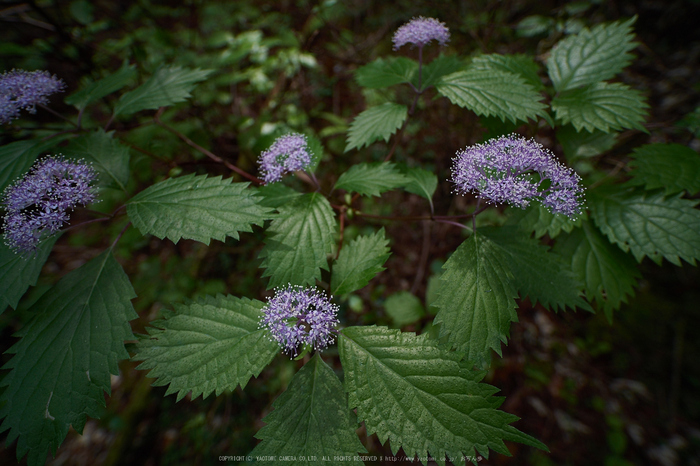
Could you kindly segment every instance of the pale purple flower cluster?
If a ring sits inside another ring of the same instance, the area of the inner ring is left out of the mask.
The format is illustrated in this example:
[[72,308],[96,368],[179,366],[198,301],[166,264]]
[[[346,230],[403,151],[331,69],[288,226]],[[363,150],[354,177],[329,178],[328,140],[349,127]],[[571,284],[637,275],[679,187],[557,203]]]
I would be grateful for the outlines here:
[[312,162],[312,156],[305,136],[297,133],[290,133],[276,139],[272,145],[268,150],[261,153],[259,160],[259,164],[263,180],[266,184],[280,181],[284,174],[308,168]]
[[69,219],[68,211],[79,205],[87,205],[96,199],[95,189],[90,185],[96,178],[96,173],[90,165],[82,162],[70,162],[58,157],[48,157],[38,162],[25,176],[6,188],[3,195],[2,204],[6,211],[4,222],[5,243],[16,251],[23,253],[31,253],[44,238],[58,231]]
[[40,104],[48,104],[47,96],[63,90],[65,86],[61,80],[46,71],[39,71],[29,72],[22,70],[13,70],[0,75],[0,124],[5,124],[18,117],[21,109],[23,109],[35,114],[35,105]]
[[580,184],[581,178],[571,169],[565,167],[557,161],[553,154],[533,140],[529,140],[513,134],[490,140],[483,144],[478,144],[457,152],[452,169],[452,181],[455,185],[455,189],[459,194],[475,193],[478,197],[494,203],[506,203],[523,208],[527,207],[532,200],[537,200],[551,212],[574,218],[581,214],[582,208],[583,189]]
[[285,288],[278,288],[274,295],[263,309],[263,315],[260,320],[259,328],[266,328],[270,334],[270,340],[278,343],[285,353],[295,358],[306,346],[320,352],[334,341],[333,329],[338,325],[337,313],[339,309],[337,305],[333,304],[325,294],[314,287],[305,288],[300,286],[289,285]]
[[438,41],[441,45],[445,45],[449,40],[450,35],[449,30],[445,24],[433,18],[418,17],[413,19],[399,28],[395,33],[393,38],[394,50],[397,50],[405,44],[410,43],[422,47],[429,43],[433,39]]

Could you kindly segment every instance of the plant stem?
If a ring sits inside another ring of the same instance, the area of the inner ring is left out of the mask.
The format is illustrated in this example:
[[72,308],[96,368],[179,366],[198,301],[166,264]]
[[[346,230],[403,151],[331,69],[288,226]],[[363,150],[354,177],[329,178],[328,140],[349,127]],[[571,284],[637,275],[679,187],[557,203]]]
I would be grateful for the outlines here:
[[131,224],[130,220],[124,227],[118,235],[110,247],[110,249],[114,249],[114,248],[123,235],[126,231],[131,225]]
[[486,209],[486,207],[480,209],[481,199],[482,198],[478,198],[477,203],[475,210],[472,214],[472,230],[476,232],[476,215]]
[[157,124],[175,135],[187,144],[204,154],[216,162],[224,165],[231,170],[252,182],[258,185],[264,184],[263,181],[216,155],[208,150],[197,144],[182,133],[160,121],[160,116],[164,110],[162,107],[153,118]]
[[44,104],[38,104],[39,107],[45,110],[61,119],[78,128],[78,124],[72,121]]

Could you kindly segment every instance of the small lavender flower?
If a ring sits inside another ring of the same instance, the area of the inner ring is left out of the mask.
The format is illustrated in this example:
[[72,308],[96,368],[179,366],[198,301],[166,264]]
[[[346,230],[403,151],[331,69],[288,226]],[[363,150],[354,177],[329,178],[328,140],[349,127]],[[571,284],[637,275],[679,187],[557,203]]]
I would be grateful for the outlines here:
[[528,140],[513,134],[486,141],[484,144],[478,144],[457,152],[452,169],[452,181],[455,185],[455,191],[461,194],[475,193],[478,197],[494,203],[506,203],[523,208],[527,207],[532,200],[537,200],[551,212],[555,214],[564,214],[573,219],[582,213],[582,205],[583,189],[580,185],[580,177],[571,169],[565,167],[558,162],[552,153],[533,140]]
[[7,212],[4,218],[5,244],[21,253],[31,253],[44,238],[57,232],[69,219],[68,211],[80,205],[86,205],[96,200],[96,193],[91,184],[96,178],[96,173],[91,166],[83,162],[70,162],[59,157],[48,157],[35,164],[25,176],[6,188],[1,202]]
[[259,328],[266,328],[270,334],[270,340],[278,343],[285,353],[289,354],[292,358],[297,356],[303,347],[311,347],[317,351],[321,351],[334,341],[333,329],[339,324],[336,316],[339,309],[337,305],[331,303],[328,297],[316,288],[306,288],[299,286],[289,285],[285,288],[276,289],[275,294],[263,309],[263,314],[259,323]]
[[261,153],[259,160],[260,171],[263,173],[263,179],[266,184],[280,181],[284,174],[308,168],[312,162],[312,154],[308,146],[306,138],[304,135],[296,133],[290,133],[276,139],[272,145],[268,150]]
[[63,82],[55,76],[50,75],[47,71],[37,71],[13,70],[0,75],[0,124],[5,124],[18,117],[21,108],[35,114],[37,104],[48,104],[47,96],[63,90],[65,86]]
[[433,18],[418,17],[413,19],[407,23],[398,28],[394,35],[393,40],[394,45],[393,49],[397,50],[402,46],[408,43],[414,44],[421,48],[434,39],[444,46],[448,42],[450,35],[449,30],[445,24]]

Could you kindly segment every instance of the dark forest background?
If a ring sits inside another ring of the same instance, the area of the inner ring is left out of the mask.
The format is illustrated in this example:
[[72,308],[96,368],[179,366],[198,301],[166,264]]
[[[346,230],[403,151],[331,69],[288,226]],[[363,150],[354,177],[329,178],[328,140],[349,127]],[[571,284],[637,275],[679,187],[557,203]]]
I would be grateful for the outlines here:
[[[281,121],[296,129],[310,129],[322,139],[327,153],[319,175],[331,181],[355,162],[378,159],[385,146],[343,154],[348,122],[368,105],[383,98],[376,92],[362,92],[352,76],[355,69],[378,57],[411,51],[392,52],[391,36],[400,25],[416,16],[436,17],[447,24],[453,37],[442,53],[466,55],[476,52],[532,54],[541,65],[554,42],[582,27],[636,16],[637,58],[620,79],[646,95],[650,106],[646,133],[624,131],[604,161],[612,167],[626,159],[632,147],[651,142],[676,142],[700,151],[700,41],[700,1],[570,1],[515,0],[435,1],[313,1],[217,0],[164,1],[38,0],[0,3],[0,69],[47,69],[67,82],[66,96],[78,89],[85,77],[98,78],[117,70],[125,61],[136,65],[141,80],[163,63],[216,70],[196,91],[190,102],[176,106],[175,127],[199,144],[255,173],[256,155],[270,143],[265,129]],[[694,266],[655,265],[645,258],[636,296],[615,315],[611,325],[602,314],[568,311],[554,314],[523,300],[502,359],[495,358],[486,380],[507,398],[501,409],[522,417],[514,426],[546,443],[551,454],[510,443],[511,458],[494,454],[481,465],[700,465],[700,338],[700,275]],[[280,357],[242,390],[177,403],[130,361],[122,361],[101,419],[88,420],[82,436],[71,431],[50,465],[147,465],[216,464],[220,455],[245,455],[253,449],[262,420],[302,362]],[[133,302],[141,318],[131,323],[138,334],[173,303],[218,292],[260,298],[265,291],[257,257],[261,242],[213,242],[210,247],[191,241],[172,242],[142,237],[132,228],[120,242],[118,256],[139,295]],[[350,302],[352,323],[392,323],[381,306],[385,296],[406,289],[429,301],[430,274],[415,275],[420,260],[434,274],[463,238],[451,226],[384,222],[393,253],[383,274],[359,293],[361,300]],[[112,127],[133,143],[132,157],[135,191],[169,175],[196,171],[230,176],[223,166],[211,162],[145,118],[116,121]],[[399,151],[419,153],[444,181],[455,151],[479,140],[490,123],[439,98],[421,110],[422,123],[409,127]],[[16,311],[0,314],[0,347],[4,352],[17,340],[11,336],[28,320],[27,306],[58,278],[105,248],[111,241],[97,228],[85,228],[59,240],[38,283]],[[425,207],[400,193],[387,193],[381,200],[388,212],[421,215]],[[447,211],[454,201],[449,184],[441,180],[435,199],[436,211]],[[371,455],[391,455],[390,446],[358,430]],[[5,433],[1,435],[0,464],[16,464],[15,445],[4,446]],[[548,147],[558,148],[554,133],[544,126],[537,139]],[[427,315],[421,322],[403,327],[408,331],[425,331],[433,316]],[[56,117],[40,110],[32,121],[49,126]],[[68,114],[75,111],[54,95],[51,108]],[[2,145],[23,137],[22,132],[0,132]],[[335,347],[323,357],[340,370]],[[104,112],[84,116],[97,121],[109,119],[107,101]],[[361,232],[366,220],[357,219],[347,229]],[[440,49],[434,46],[425,50],[433,57]]]

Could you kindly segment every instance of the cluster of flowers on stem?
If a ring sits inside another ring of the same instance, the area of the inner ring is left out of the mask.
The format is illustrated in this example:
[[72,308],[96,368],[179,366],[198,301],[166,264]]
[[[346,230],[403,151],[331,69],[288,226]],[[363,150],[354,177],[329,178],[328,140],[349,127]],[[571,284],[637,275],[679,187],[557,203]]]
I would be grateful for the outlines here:
[[30,72],[22,70],[13,70],[0,75],[0,124],[6,124],[18,117],[21,109],[34,113],[36,105],[43,105],[48,103],[47,96],[63,90],[65,86],[61,80],[46,71],[38,71]]
[[480,198],[492,203],[506,203],[523,208],[527,207],[532,200],[537,200],[552,213],[566,215],[571,218],[579,216],[582,211],[583,188],[580,184],[581,178],[571,169],[560,164],[552,153],[533,140],[529,140],[516,135],[506,135],[472,146],[458,152],[453,160],[452,179],[456,191],[461,194],[474,193]]
[[296,133],[290,133],[276,139],[272,145],[268,150],[261,153],[259,160],[259,165],[263,180],[266,184],[280,181],[285,174],[300,170],[304,170],[310,166],[312,162],[312,154],[308,146],[306,136]]
[[312,348],[317,351],[321,351],[334,341],[334,336],[333,330],[339,322],[337,318],[338,306],[330,302],[329,298],[322,292],[315,288],[306,288],[299,286],[289,285],[284,288],[278,288],[274,295],[263,309],[263,314],[258,327],[268,329],[271,341],[276,341],[284,352],[295,358],[304,348]]
[[4,219],[4,229],[5,243],[17,252],[26,253],[33,252],[42,239],[57,232],[70,218],[68,212],[78,206],[84,206],[96,200],[95,189],[90,185],[96,178],[96,173],[91,166],[81,161],[71,162],[59,157],[47,157],[37,163],[25,176],[6,188],[1,202],[6,212]]
[[421,48],[429,43],[433,39],[438,41],[443,46],[449,41],[450,35],[449,30],[445,24],[436,19],[432,18],[418,17],[399,27],[393,36],[394,50],[397,50],[404,45],[409,43],[417,46]]

